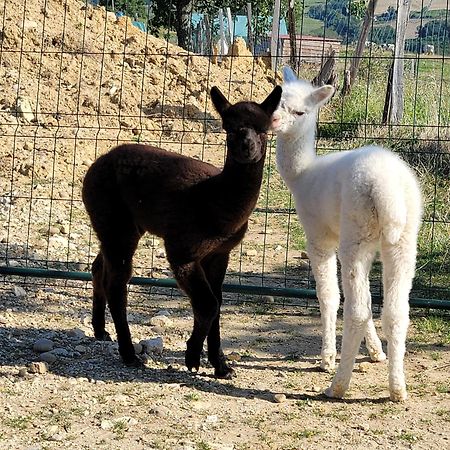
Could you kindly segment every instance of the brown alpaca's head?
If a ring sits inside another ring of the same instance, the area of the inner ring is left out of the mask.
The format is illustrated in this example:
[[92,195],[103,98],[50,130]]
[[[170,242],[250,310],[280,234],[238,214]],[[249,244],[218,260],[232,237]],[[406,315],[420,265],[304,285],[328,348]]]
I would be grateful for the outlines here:
[[227,134],[227,138],[228,156],[238,163],[243,164],[257,163],[265,154],[266,149],[267,133],[271,125],[271,117],[278,105],[281,97],[282,90],[280,86],[276,86],[266,99],[260,104],[253,102],[240,102],[233,105],[227,100],[217,87],[211,88],[211,99],[217,111],[220,115],[222,119],[222,125]]

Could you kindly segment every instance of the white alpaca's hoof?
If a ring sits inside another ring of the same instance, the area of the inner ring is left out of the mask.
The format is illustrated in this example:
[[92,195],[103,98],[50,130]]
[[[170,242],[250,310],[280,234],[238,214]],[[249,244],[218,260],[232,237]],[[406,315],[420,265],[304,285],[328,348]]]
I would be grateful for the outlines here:
[[325,396],[329,397],[330,398],[342,399],[344,396],[346,390],[341,387],[337,386],[337,387],[332,385],[324,391]]
[[386,355],[383,351],[379,352],[377,351],[373,351],[375,352],[369,352],[370,358],[372,362],[382,362],[386,360]]
[[326,355],[328,356],[323,356],[322,359],[321,363],[319,367],[321,371],[329,373],[333,372],[335,369],[335,355]]
[[394,402],[401,402],[406,400],[407,398],[407,393],[406,389],[402,388],[404,389],[395,389],[390,391],[390,400]]

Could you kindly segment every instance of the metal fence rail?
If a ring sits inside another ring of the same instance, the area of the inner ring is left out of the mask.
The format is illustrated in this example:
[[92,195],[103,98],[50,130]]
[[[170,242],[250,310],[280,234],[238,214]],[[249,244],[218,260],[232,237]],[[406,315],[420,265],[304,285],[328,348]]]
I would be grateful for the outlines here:
[[[81,185],[85,172],[95,158],[120,142],[144,142],[220,165],[223,161],[225,145],[221,125],[207,95],[212,85],[217,85],[234,101],[250,98],[260,102],[280,80],[278,67],[288,62],[297,67],[302,78],[314,79],[329,54],[330,46],[335,52],[336,97],[321,113],[317,141],[318,153],[346,150],[367,143],[379,143],[398,151],[418,173],[425,198],[425,212],[419,239],[417,273],[411,296],[411,306],[450,309],[450,82],[449,3],[432,2],[428,10],[409,12],[415,36],[406,35],[404,55],[391,52],[396,40],[396,18],[375,9],[355,80],[348,94],[341,93],[357,47],[358,35],[364,14],[349,11],[344,21],[339,22],[330,2],[297,2],[293,16],[281,9],[279,26],[273,36],[270,17],[264,16],[256,1],[250,15],[248,9],[214,10],[202,11],[195,1],[186,13],[188,37],[183,48],[175,46],[174,19],[170,14],[156,37],[156,18],[148,8],[128,18],[126,10],[118,14],[84,0],[0,1],[0,275],[90,281],[89,269],[98,248],[81,201]],[[305,238],[294,211],[291,198],[275,168],[275,138],[271,138],[259,203],[251,218],[249,230],[241,246],[233,252],[224,290],[231,293],[315,299],[314,282],[305,250]],[[145,235],[136,254],[133,284],[174,288],[161,240]],[[403,63],[403,118],[398,122],[382,122],[393,55]],[[382,302],[381,267],[376,262],[371,279],[374,303]],[[274,41],[277,55],[266,53]],[[295,30],[291,30],[288,17],[295,17]],[[271,69],[275,57],[278,73]],[[320,19],[327,10],[327,20]]]

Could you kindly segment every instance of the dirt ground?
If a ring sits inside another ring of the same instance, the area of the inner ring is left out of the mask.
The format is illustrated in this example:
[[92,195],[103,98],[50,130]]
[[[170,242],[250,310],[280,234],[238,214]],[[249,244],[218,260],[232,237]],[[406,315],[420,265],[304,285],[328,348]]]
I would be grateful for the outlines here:
[[[368,364],[362,347],[347,399],[333,402],[322,395],[332,376],[317,370],[320,347],[320,319],[316,310],[275,304],[255,297],[250,303],[238,304],[229,295],[222,321],[224,351],[232,357],[236,375],[232,381],[215,380],[205,360],[201,373],[194,375],[184,371],[183,352],[193,323],[188,300],[131,288],[129,317],[134,341],[163,337],[163,352],[150,352],[144,370],[125,368],[119,360],[116,345],[94,341],[90,324],[90,286],[82,283],[53,283],[45,285],[38,280],[0,279],[0,449],[155,449],[188,450],[413,448],[418,449],[441,449],[449,447],[450,425],[449,345],[432,333],[425,338],[416,332],[416,319],[410,329],[406,367],[410,398],[402,405],[388,401],[386,364]],[[0,161],[0,264],[85,270],[97,251],[80,198],[81,179],[96,156],[121,141],[152,143],[220,165],[224,154],[224,136],[207,96],[214,83],[234,102],[246,98],[262,101],[276,82],[275,74],[241,48],[239,58],[228,58],[220,65],[141,32],[125,19],[117,20],[100,8],[85,7],[80,0],[41,0],[22,2],[0,0]],[[309,288],[307,258],[300,259],[301,249],[290,248],[277,217],[258,212],[251,217],[249,234],[229,265],[233,277],[269,275],[283,286],[286,266],[295,268],[295,279],[303,279]],[[136,275],[162,277],[169,275],[161,241],[146,236],[135,259],[148,265],[136,267]],[[43,357],[32,348],[41,337],[52,341],[54,358],[44,373],[29,373],[30,364]],[[150,322],[161,308],[171,313],[164,327]],[[282,184],[275,184],[272,192],[282,192]],[[263,194],[261,206],[268,206]],[[282,200],[274,197],[274,207]],[[107,328],[115,335],[110,321]],[[273,158],[267,168],[272,170]]]
[[[193,324],[188,300],[180,296],[155,295],[133,286],[130,293],[129,319],[134,342],[161,336],[164,344],[162,353],[149,352],[145,370],[127,368],[119,360],[115,344],[94,341],[90,324],[90,285],[72,282],[66,286],[4,283],[0,292],[0,449],[181,449],[185,450],[304,449],[349,449],[388,448],[441,449],[449,447],[450,431],[450,348],[436,335],[420,336],[415,326],[422,317],[413,317],[408,340],[406,362],[409,399],[401,404],[388,401],[386,363],[369,364],[363,346],[356,364],[350,391],[343,401],[331,401],[321,394],[331,381],[331,375],[317,371],[320,346],[320,320],[316,310],[274,304],[254,297],[251,302],[238,304],[229,297],[223,311],[222,330],[225,353],[230,356],[237,375],[229,381],[215,379],[205,359],[198,375],[186,372],[183,362],[185,343]],[[29,364],[41,358],[32,346],[41,338],[48,338],[54,343],[56,359],[43,374],[28,373]],[[162,309],[170,314],[166,324],[154,326],[152,319]],[[106,326],[114,336],[114,329],[110,320]],[[338,333],[340,337],[342,324],[339,320]]]

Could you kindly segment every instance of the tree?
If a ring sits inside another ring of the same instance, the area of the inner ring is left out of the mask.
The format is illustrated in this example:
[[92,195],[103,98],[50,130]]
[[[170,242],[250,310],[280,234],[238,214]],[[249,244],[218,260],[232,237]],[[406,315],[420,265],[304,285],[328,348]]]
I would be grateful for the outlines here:
[[[190,46],[191,22],[191,15],[193,11],[206,14],[211,18],[217,17],[219,8],[223,8],[230,7],[232,14],[242,13],[246,15],[246,10],[247,0],[235,0],[231,2],[226,0],[199,0],[195,1],[189,0],[152,0],[152,16],[149,21],[149,29],[153,34],[158,35],[161,28],[176,31],[179,45],[187,50]],[[254,33],[257,37],[261,32],[269,29],[270,23],[269,17],[273,14],[273,1],[269,0],[252,1],[253,16],[254,22],[253,27]]]
[[112,10],[114,5],[114,10],[118,12],[119,11],[135,19],[147,17],[148,10],[148,6],[146,0],[99,0],[99,6],[105,6],[108,10]]

